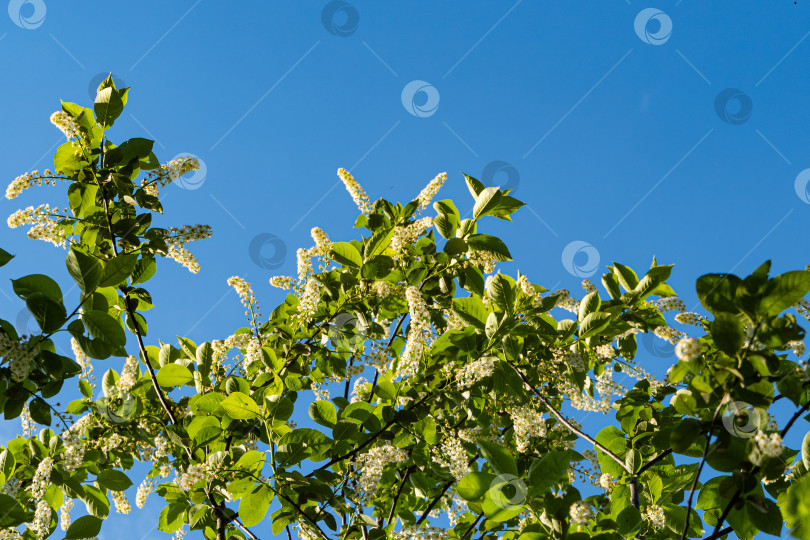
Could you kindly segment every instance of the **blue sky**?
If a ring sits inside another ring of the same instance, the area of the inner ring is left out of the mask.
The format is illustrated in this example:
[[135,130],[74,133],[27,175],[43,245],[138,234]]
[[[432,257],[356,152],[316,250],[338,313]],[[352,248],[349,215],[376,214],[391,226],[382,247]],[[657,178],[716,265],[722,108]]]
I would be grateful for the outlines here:
[[[807,2],[673,1],[606,0],[579,2],[369,2],[215,2],[211,0],[93,5],[41,0],[11,0],[8,17],[0,17],[0,93],[6,126],[0,133],[6,158],[0,162],[0,176],[9,181],[24,171],[52,166],[52,153],[63,137],[47,120],[62,100],[90,104],[89,85],[109,71],[131,89],[128,108],[109,136],[121,140],[135,136],[153,138],[161,161],[189,152],[201,158],[206,172],[166,191],[164,225],[207,223],[215,230],[211,240],[191,246],[203,266],[198,276],[167,260],[149,288],[159,307],[149,313],[151,342],[181,334],[198,342],[225,337],[242,323],[242,309],[225,279],[237,274],[252,282],[266,314],[283,296],[266,281],[273,275],[295,273],[295,249],[311,245],[310,228],[320,226],[335,240],[352,239],[356,209],[335,175],[337,167],[348,167],[373,198],[408,201],[441,170],[450,175],[440,197],[456,199],[464,212],[472,206],[461,171],[495,185],[509,185],[528,206],[516,214],[514,223],[487,223],[487,231],[506,240],[516,261],[503,269],[522,272],[545,287],[566,287],[581,297],[580,281],[600,259],[594,281],[612,260],[645,270],[654,254],[660,263],[676,263],[671,282],[690,308],[695,305],[694,280],[706,272],[748,273],[769,257],[778,273],[809,264],[806,234],[810,220],[809,172],[810,108],[806,107],[810,26]],[[43,264],[69,289],[62,251],[5,228],[0,236],[0,246],[18,256],[0,281],[2,318],[16,321],[23,304],[13,296],[8,278],[42,271]],[[41,188],[0,204],[0,214],[43,202],[64,204],[63,191]],[[136,524],[146,538],[163,536],[151,529],[150,512],[137,512],[126,520],[113,518],[101,537],[112,538]],[[648,353],[643,365],[661,375],[673,358]]]

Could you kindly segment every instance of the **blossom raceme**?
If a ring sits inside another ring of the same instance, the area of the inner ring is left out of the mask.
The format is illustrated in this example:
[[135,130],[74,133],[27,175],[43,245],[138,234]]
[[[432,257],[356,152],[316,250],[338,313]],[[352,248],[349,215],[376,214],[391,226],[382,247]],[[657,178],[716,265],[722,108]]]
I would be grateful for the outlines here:
[[364,189],[346,169],[340,168],[337,173],[349,193],[360,211],[365,214],[370,213],[370,200]]

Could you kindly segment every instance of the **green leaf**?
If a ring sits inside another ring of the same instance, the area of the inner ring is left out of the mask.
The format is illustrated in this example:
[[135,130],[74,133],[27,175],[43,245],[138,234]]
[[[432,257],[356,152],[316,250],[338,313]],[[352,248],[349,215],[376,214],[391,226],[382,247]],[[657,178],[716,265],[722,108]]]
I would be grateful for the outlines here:
[[685,418],[676,425],[674,429],[670,432],[670,444],[674,452],[678,453],[682,453],[690,447],[694,441],[700,434],[701,424],[697,419],[691,418]]
[[193,383],[193,376],[190,370],[185,366],[178,364],[166,364],[157,372],[156,376],[158,384],[162,387],[178,387],[184,385],[189,385]]
[[51,333],[57,331],[67,321],[67,312],[61,301],[57,301],[44,295],[43,293],[36,292],[29,295],[26,299],[26,305],[39,326],[43,333]]
[[132,273],[132,285],[134,285],[146,282],[154,276],[156,272],[156,263],[153,257],[146,257],[138,260]]
[[483,216],[488,214],[498,207],[503,196],[497,187],[489,187],[482,190],[477,196],[473,211],[473,216],[476,220]]
[[783,311],[798,303],[802,299],[810,292],[810,272],[806,271],[792,271],[776,276],[768,281],[766,295],[761,299],[759,307],[759,313],[764,316],[769,317],[777,316]]
[[16,460],[12,452],[5,448],[0,454],[0,473],[3,473],[7,479],[13,475],[16,465]]
[[548,490],[565,477],[567,478],[567,473],[571,459],[571,455],[570,451],[564,450],[553,450],[544,455],[540,460],[533,463],[529,470],[529,478],[531,485],[531,494],[534,496],[543,496]]
[[455,488],[457,494],[467,501],[478,501],[482,499],[496,477],[494,474],[483,472],[470,472],[461,479]]
[[126,474],[120,471],[112,469],[106,469],[99,472],[96,479],[100,487],[114,491],[124,491],[132,485],[132,481],[128,478]]
[[[126,97],[128,89],[117,90],[111,85],[103,88],[100,88],[95,98],[94,109],[96,120],[102,128],[107,129],[111,127],[123,110],[126,103]],[[108,79],[112,84],[112,79],[110,75]],[[107,82],[106,80],[101,84],[103,85]]]
[[495,255],[496,260],[501,261],[509,261],[513,259],[507,247],[502,240],[494,236],[485,234],[471,234],[466,240],[470,248],[474,251],[489,251]]
[[581,301],[579,306],[578,319],[581,323],[585,318],[586,316],[594,312],[598,312],[601,305],[601,301],[597,290],[587,294]]
[[82,499],[86,506],[88,513],[96,517],[104,519],[109,514],[110,504],[105,493],[94,486],[90,485],[84,485],[84,495]]
[[222,432],[219,420],[211,416],[203,416],[194,418],[188,427],[188,433],[196,447],[202,447],[207,445],[218,439]]
[[450,239],[454,237],[459,224],[458,219],[455,215],[451,215],[439,213],[433,221],[434,225],[441,235],[446,239]]
[[122,143],[118,148],[121,153],[120,165],[124,166],[134,159],[140,160],[149,158],[155,141],[143,138],[132,138]]
[[89,310],[82,314],[82,321],[90,334],[93,338],[101,341],[113,347],[117,347],[125,345],[126,341],[126,336],[119,320],[110,315],[106,312],[95,310]]
[[622,287],[627,291],[633,291],[638,286],[639,282],[637,275],[630,267],[614,262],[613,263],[613,271]]
[[91,515],[86,515],[73,520],[66,532],[65,540],[76,540],[95,537],[99,534],[102,524],[102,519]]
[[518,469],[514,458],[507,448],[501,445],[490,441],[482,440],[477,442],[481,448],[481,452],[495,471],[500,474],[507,474],[518,475]]
[[51,425],[51,411],[47,402],[39,397],[35,397],[29,404],[30,413],[32,417],[37,423],[49,426]]
[[389,246],[394,232],[393,228],[386,231],[382,231],[375,233],[365,246],[365,259],[367,260],[374,256],[382,254]]
[[48,276],[40,274],[32,274],[12,281],[12,288],[19,298],[25,300],[32,295],[36,293],[40,293],[46,297],[62,304],[63,298],[61,290],[56,282]]
[[478,180],[465,174],[464,175],[466,184],[470,193],[473,198],[477,200],[479,195],[486,187]]
[[345,266],[350,266],[356,268],[360,268],[362,265],[362,257],[359,251],[351,244],[347,242],[332,243],[330,249],[330,254],[333,259]]
[[311,403],[309,407],[309,415],[315,422],[329,428],[334,428],[337,422],[337,413],[335,407],[331,402],[323,400],[318,400]]
[[466,298],[457,298],[453,300],[453,311],[465,322],[472,325],[481,330],[485,328],[488,312],[482,301],[477,296],[471,296]]
[[236,391],[231,393],[226,399],[222,401],[221,405],[232,419],[244,419],[248,420],[258,418],[261,414],[258,405],[247,395],[241,392]]
[[639,510],[632,506],[628,506],[621,511],[616,519],[618,526],[618,531],[620,535],[626,538],[632,537],[641,529],[642,521],[641,515]]
[[781,536],[783,521],[782,513],[780,509],[774,501],[767,499],[760,499],[767,509],[765,511],[748,501],[746,504],[746,509],[748,516],[757,529],[767,534],[777,536]]
[[104,267],[100,287],[116,287],[127,279],[128,276],[133,273],[138,260],[138,256],[134,254],[119,255],[109,260]]
[[210,342],[205,342],[197,347],[195,356],[198,370],[200,373],[204,381],[207,381],[210,373],[213,360],[213,349]]
[[725,312],[718,312],[709,326],[709,330],[717,348],[724,352],[730,356],[734,356],[742,348],[745,338],[745,332],[739,318],[735,315]]
[[609,325],[612,318],[610,314],[605,312],[598,312],[596,313],[591,313],[585,317],[580,326],[579,333],[579,338],[582,339],[596,335],[605,329]]
[[158,529],[167,533],[173,533],[180,529],[183,525],[187,507],[187,503],[183,502],[175,502],[163,508],[159,516]]
[[490,282],[489,295],[498,307],[509,313],[513,312],[516,296],[515,290],[506,275],[500,274],[496,274]]
[[272,490],[268,487],[264,485],[258,485],[250,492],[244,494],[241,499],[239,505],[239,515],[245,528],[255,526],[263,521],[269,509],[269,507],[274,497]]
[[805,436],[802,443],[801,450],[801,458],[804,465],[807,470],[810,470],[810,431]]
[[700,302],[708,311],[716,315],[721,312],[732,313],[738,313],[739,309],[735,303],[737,289],[743,281],[740,278],[732,274],[708,274],[698,278],[696,285],[697,294]]
[[1,248],[0,249],[0,267],[1,267],[7,264],[14,256],[9,253]]
[[102,266],[96,259],[79,251],[72,246],[67,255],[66,260],[67,269],[81,290],[85,293],[92,292],[100,283],[102,272]]
[[788,488],[784,497],[784,502],[780,501],[782,512],[787,519],[787,526],[794,529],[790,532],[793,536],[802,540],[810,540],[810,476],[806,475],[794,483]]

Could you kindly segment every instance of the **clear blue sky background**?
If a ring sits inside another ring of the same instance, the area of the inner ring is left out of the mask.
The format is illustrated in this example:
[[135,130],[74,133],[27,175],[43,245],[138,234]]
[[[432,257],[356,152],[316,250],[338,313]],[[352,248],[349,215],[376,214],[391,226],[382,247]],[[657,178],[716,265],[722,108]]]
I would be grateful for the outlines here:
[[[149,287],[159,307],[149,313],[150,343],[180,334],[198,342],[225,337],[243,322],[237,296],[224,281],[237,274],[252,282],[267,315],[283,294],[267,284],[271,275],[295,273],[295,249],[311,245],[310,228],[320,225],[334,241],[351,239],[357,210],[334,174],[338,167],[348,167],[373,198],[408,201],[439,171],[450,175],[440,197],[457,199],[463,212],[472,206],[460,172],[481,178],[491,162],[504,162],[485,182],[515,186],[514,195],[528,204],[511,223],[489,223],[484,226],[507,241],[517,263],[504,266],[548,287],[567,287],[577,296],[589,253],[600,258],[599,274],[613,260],[645,270],[654,254],[660,263],[677,263],[671,282],[690,308],[696,304],[694,281],[701,273],[732,271],[743,275],[770,257],[777,273],[806,266],[810,207],[803,171],[810,167],[810,109],[807,104],[810,21],[807,2],[663,0],[653,5],[635,0],[568,2],[377,2],[354,0],[323,21],[326,2],[234,2],[196,1],[87,4],[37,0],[15,8],[9,17],[0,17],[0,99],[6,128],[0,130],[0,177],[8,182],[24,171],[52,166],[52,153],[63,137],[47,120],[62,100],[90,104],[89,85],[109,71],[131,88],[128,108],[110,135],[119,140],[135,136],[154,138],[162,162],[182,153],[198,155],[207,170],[190,189],[168,188],[160,224],[208,223],[214,227],[213,239],[191,246],[203,266],[198,276],[167,260]],[[0,317],[15,321],[22,306],[7,279],[47,269],[67,290],[71,283],[64,267],[64,252],[3,227],[0,245],[19,257],[1,272]],[[147,510],[110,520],[101,538],[164,537],[152,528],[160,498],[153,495]],[[0,204],[3,216],[29,204],[64,203],[63,189],[41,188]],[[280,240],[264,245],[263,256],[279,263],[275,270],[257,265],[249,250],[252,238],[270,233]],[[674,357],[641,349],[644,367],[660,376]],[[403,101],[402,90],[412,81],[423,81],[439,105],[425,104],[425,91]],[[633,28],[638,13],[651,6],[661,11],[648,24]],[[564,262],[563,249],[576,240],[592,245]],[[731,87],[736,97],[716,105],[717,96]],[[9,436],[17,427],[4,424],[0,429]]]

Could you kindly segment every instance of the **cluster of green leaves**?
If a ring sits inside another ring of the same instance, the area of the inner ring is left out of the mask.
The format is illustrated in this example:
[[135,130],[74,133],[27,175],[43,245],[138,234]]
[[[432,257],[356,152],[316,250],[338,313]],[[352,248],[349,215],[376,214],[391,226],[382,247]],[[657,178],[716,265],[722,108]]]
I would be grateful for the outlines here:
[[[419,218],[420,203],[396,204],[379,199],[354,222],[361,238],[331,244],[326,266],[306,277],[319,283],[321,293],[310,319],[302,318],[300,296],[290,293],[268,318],[227,334],[258,345],[258,361],[228,364],[216,350],[219,344],[178,337],[178,345],[146,346],[147,323],[143,313],[154,306],[143,284],[156,274],[155,256],[166,255],[168,231],[151,227],[151,213],[163,209],[138,179],[144,171],[162,171],[149,140],[132,139],[116,146],[105,135],[126,104],[127,93],[108,78],[101,86],[93,110],[63,103],[81,135],[56,151],[56,171],[67,179],[71,212],[58,224],[77,239],[67,253],[67,269],[81,291],[79,306],[68,316],[58,284],[44,275],[27,276],[12,282],[43,331],[28,342],[37,349],[29,379],[15,383],[7,366],[0,367],[0,394],[6,418],[18,417],[26,402],[36,423],[51,425],[52,398],[81,367],[55,351],[51,335],[65,330],[93,360],[128,356],[126,332],[134,335],[140,366],[131,385],[121,385],[122,374],[110,368],[101,381],[104,397],[96,400],[87,381],[78,382],[82,397],[68,404],[65,414],[94,414],[87,441],[122,440],[112,448],[90,444],[78,469],[67,472],[65,441],[46,426],[37,437],[13,439],[0,454],[0,485],[15,477],[22,487],[17,496],[0,495],[0,527],[15,527],[32,520],[35,503],[29,488],[38,463],[47,456],[55,462],[45,500],[56,510],[66,497],[83,500],[89,515],[73,522],[68,539],[96,535],[110,508],[109,493],[132,485],[126,473],[160,437],[168,443],[167,455],[155,460],[148,476],[156,481],[167,463],[178,472],[205,470],[193,484],[165,480],[155,491],[167,502],[158,518],[159,530],[172,533],[185,525],[209,538],[254,538],[299,525],[316,537],[383,539],[404,527],[421,526],[451,492],[464,499],[468,508],[447,533],[449,538],[546,539],[699,538],[705,525],[717,527],[710,539],[732,532],[747,540],[760,531],[779,534],[786,519],[797,538],[808,539],[810,443],[800,451],[787,449],[777,458],[764,455],[753,438],[736,436],[721,419],[732,402],[751,404],[766,431],[769,407],[784,397],[798,408],[781,432],[784,436],[810,405],[807,373],[783,351],[805,334],[788,310],[810,292],[810,271],[789,272],[769,279],[768,262],[747,278],[709,274],[697,280],[698,297],[713,318],[705,321],[700,354],[673,366],[665,385],[643,379],[613,404],[616,422],[592,437],[560,412],[574,389],[590,399],[604,370],[634,370],[638,334],[669,326],[652,299],[676,296],[667,282],[673,266],[654,263],[642,277],[628,266],[613,262],[601,278],[604,294],[593,290],[581,300],[575,318],[559,319],[552,314],[563,296],[499,272],[486,280],[482,260],[509,261],[512,257],[503,240],[478,230],[488,217],[506,220],[524,204],[502,190],[465,177],[474,204],[471,219],[464,219],[451,199],[434,202],[434,227],[408,246],[391,246],[396,235]],[[408,286],[422,294],[434,333],[413,375],[396,376],[412,323],[404,292]],[[612,476],[611,490],[585,497],[569,480],[568,469],[586,458],[572,447],[579,438],[594,446],[602,472]],[[404,451],[405,460],[383,469],[373,494],[360,493],[358,458],[385,443]],[[522,405],[547,414],[547,433],[522,449],[511,414]],[[379,352],[392,363],[390,369],[377,371],[363,399],[349,399],[352,368]],[[471,471],[459,479],[439,460],[451,438],[463,447]],[[309,390],[334,380],[346,380],[343,396],[312,400]],[[484,359],[493,372],[465,385],[458,374]],[[583,499],[595,512],[588,524],[572,523],[570,507]],[[316,428],[289,424],[297,405],[306,409]],[[664,509],[665,528],[656,528],[643,514],[653,506]],[[21,341],[10,323],[0,320],[1,331],[13,341]],[[701,484],[706,465],[720,475]],[[595,351],[615,346],[613,357]],[[583,364],[563,361],[575,353]],[[11,258],[0,251],[0,264]]]

